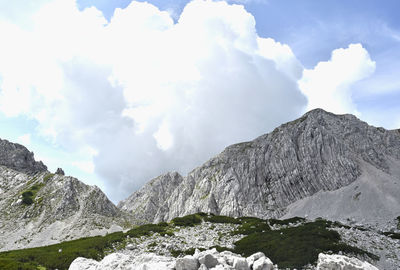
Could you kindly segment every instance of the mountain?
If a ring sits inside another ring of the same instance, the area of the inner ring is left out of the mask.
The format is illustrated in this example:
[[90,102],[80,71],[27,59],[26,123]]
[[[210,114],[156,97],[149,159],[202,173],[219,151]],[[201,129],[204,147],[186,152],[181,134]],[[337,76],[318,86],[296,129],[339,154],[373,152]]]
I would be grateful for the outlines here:
[[321,217],[334,220],[362,222],[380,226],[400,215],[400,138],[400,130],[387,130],[371,126],[350,114],[336,115],[316,108],[295,121],[281,125],[272,132],[261,136],[252,141],[237,144],[227,147],[224,151],[184,177],[176,173],[168,173],[155,178],[118,205],[121,210],[131,213],[139,219],[151,222],[165,221],[176,217],[198,212],[207,212],[230,216],[254,216],[262,218],[274,218],[298,216]]
[[7,167],[16,171],[21,172],[27,174],[34,174],[39,172],[43,172],[47,170],[47,168],[41,161],[39,162],[35,161],[33,152],[31,152],[25,147],[19,144],[12,143],[6,140],[0,139],[0,165]]
[[99,235],[114,231],[121,230],[133,221],[130,216],[122,213],[106,196],[98,187],[86,185],[75,178],[63,175],[62,169],[57,170],[58,175],[50,173],[42,162],[35,162],[33,153],[21,145],[12,143],[5,140],[0,140],[0,250],[7,250],[46,245],[93,235]]

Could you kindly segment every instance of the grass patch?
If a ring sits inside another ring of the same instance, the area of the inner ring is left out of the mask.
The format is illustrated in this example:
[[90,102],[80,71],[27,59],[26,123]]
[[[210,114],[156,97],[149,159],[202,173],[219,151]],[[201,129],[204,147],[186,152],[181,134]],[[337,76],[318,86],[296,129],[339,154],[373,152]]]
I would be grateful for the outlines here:
[[241,225],[232,233],[235,235],[239,234],[246,235],[268,231],[272,230],[271,229],[269,225],[267,220],[265,220],[253,217],[242,217],[237,219],[240,223]]
[[389,237],[393,239],[400,239],[400,233],[387,232],[383,232],[384,235]]
[[299,217],[292,217],[294,218],[284,219],[286,220],[270,219],[269,221],[270,225],[285,225],[294,224],[302,222],[306,221],[304,220],[306,219]]
[[0,269],[15,270],[33,270],[41,269],[60,269],[58,270],[68,269],[73,260],[78,257],[82,257],[100,260],[108,253],[113,251],[115,246],[121,246],[125,241],[128,235],[132,238],[149,235],[157,232],[162,234],[168,228],[168,224],[164,222],[159,224],[149,224],[136,227],[125,233],[121,232],[112,233],[105,236],[98,236],[69,241],[49,246],[34,248],[10,251],[0,253]]
[[375,260],[377,257],[360,249],[344,244],[340,242],[340,236],[337,232],[328,230],[330,223],[323,220],[317,220],[317,221],[306,223],[296,227],[285,228],[278,230],[270,230],[263,232],[256,232],[252,233],[235,243],[235,247],[234,252],[241,254],[244,256],[249,256],[254,253],[260,251],[264,252],[273,262],[278,264],[280,268],[300,268],[310,263],[312,264],[317,261],[319,253],[331,251],[334,253],[341,251],[348,254],[354,254],[367,255]]
[[47,269],[60,269],[58,270],[68,269],[73,260],[78,257],[84,257],[98,260],[102,258],[106,249],[111,249],[113,243],[120,242],[126,237],[122,232],[118,232],[101,237],[101,236],[80,239],[49,246],[4,252],[0,253],[0,269],[18,270],[21,269],[33,269],[37,270],[40,267]]
[[39,183],[32,186],[28,189],[23,191],[21,195],[22,195],[22,203],[26,205],[30,205],[33,204],[35,198],[37,193],[44,185],[45,184]]
[[[182,257],[186,255],[192,255],[194,254],[196,249],[194,248],[189,248],[191,249],[183,250],[176,250],[174,249],[170,250],[171,255],[174,257]],[[203,251],[207,250],[203,248],[198,248],[198,250]]]
[[163,222],[164,223],[154,224],[147,224],[140,226],[139,226],[128,231],[127,232],[126,234],[131,237],[134,238],[151,235],[156,232],[161,234],[165,234],[166,233],[166,229],[168,225],[167,223]]
[[189,226],[193,226],[201,223],[205,214],[207,216],[206,214],[202,213],[203,214],[198,214],[186,215],[188,216],[174,218],[171,222],[176,226],[186,227]]
[[205,220],[205,221],[213,223],[225,223],[236,224],[240,224],[243,223],[239,220],[232,217],[216,215],[211,215],[203,219]]
[[53,178],[55,174],[51,173],[47,174],[45,177],[44,175],[43,181],[46,182],[52,178],[52,176]]
[[[300,268],[310,263],[315,265],[319,252],[330,252],[337,253],[341,250],[344,254],[355,255],[365,255],[375,260],[380,259],[372,254],[355,247],[340,242],[340,235],[335,231],[328,230],[336,223],[319,219],[313,222],[305,223],[304,219],[298,218],[286,220],[265,220],[253,217],[247,217],[235,218],[199,213],[173,219],[170,223],[162,222],[158,224],[148,224],[136,227],[124,233],[118,232],[102,236],[84,238],[44,247],[4,252],[0,253],[0,269],[21,270],[42,269],[68,269],[72,261],[78,257],[82,257],[100,260],[106,255],[125,246],[127,237],[132,238],[151,235],[155,233],[162,235],[173,235],[176,226],[193,226],[204,221],[216,223],[231,223],[240,225],[233,233],[247,235],[242,239],[236,242],[234,250],[219,246],[214,246],[219,252],[227,250],[246,256],[262,250],[273,262],[278,264],[280,268]],[[194,253],[195,248],[184,250],[170,250],[171,254],[176,257]],[[284,228],[277,230],[271,230],[269,224],[285,225],[298,223],[302,222],[298,226]],[[400,234],[386,233],[390,237],[400,237]],[[158,244],[152,241],[147,248],[153,248]]]

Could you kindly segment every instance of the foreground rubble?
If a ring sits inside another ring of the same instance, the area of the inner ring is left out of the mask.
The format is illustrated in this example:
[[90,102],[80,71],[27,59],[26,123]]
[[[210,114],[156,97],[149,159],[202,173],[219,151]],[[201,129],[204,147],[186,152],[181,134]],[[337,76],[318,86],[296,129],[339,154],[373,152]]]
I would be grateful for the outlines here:
[[[215,249],[203,251],[196,250],[194,255],[188,255],[178,258],[157,255],[153,253],[142,253],[141,255],[135,256],[122,253],[114,253],[107,256],[99,262],[94,260],[80,257],[74,260],[69,269],[70,270],[158,270],[162,269],[167,270],[258,270],[275,270],[279,269],[277,265],[274,265],[272,261],[261,252],[256,253],[246,258],[228,251],[219,252]],[[341,255],[331,255],[320,253],[316,267],[311,266],[307,269],[328,270],[379,270],[367,262]]]

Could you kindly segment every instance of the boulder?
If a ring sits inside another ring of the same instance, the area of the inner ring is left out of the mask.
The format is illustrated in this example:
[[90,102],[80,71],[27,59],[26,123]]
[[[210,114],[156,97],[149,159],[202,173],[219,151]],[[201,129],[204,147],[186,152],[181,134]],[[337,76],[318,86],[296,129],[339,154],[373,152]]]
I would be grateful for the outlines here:
[[233,266],[235,270],[248,270],[250,269],[248,263],[245,258],[239,257],[235,257],[234,259]]
[[356,258],[344,256],[345,255],[330,255],[322,253],[320,253],[318,257],[318,259],[317,270],[377,270],[379,269],[372,265],[367,262],[364,262]]
[[254,261],[253,266],[253,270],[272,270],[273,268],[273,264],[271,260],[269,258],[265,257],[261,257]]
[[84,257],[78,257],[72,262],[69,268],[69,270],[96,270],[100,265],[100,263],[92,259],[82,258]]
[[207,268],[212,268],[219,264],[218,259],[212,254],[206,254],[202,256],[199,256],[199,260],[200,264],[204,264]]
[[255,261],[262,257],[266,257],[264,253],[262,252],[257,252],[246,258],[246,260],[248,263],[249,267],[251,267]]
[[176,261],[175,269],[178,270],[197,270],[199,267],[199,262],[197,259],[190,255],[186,255],[186,256],[182,258],[178,258]]

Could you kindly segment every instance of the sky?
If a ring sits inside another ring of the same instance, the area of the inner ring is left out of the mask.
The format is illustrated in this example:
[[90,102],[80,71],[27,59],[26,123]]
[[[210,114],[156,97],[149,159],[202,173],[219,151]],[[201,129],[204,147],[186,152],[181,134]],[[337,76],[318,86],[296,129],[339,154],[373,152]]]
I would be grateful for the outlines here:
[[281,124],[299,117],[310,109],[319,108],[338,114],[351,113],[372,125],[391,129],[400,128],[400,23],[398,16],[400,1],[356,0],[349,1],[289,0],[186,1],[74,0],[58,0],[12,1],[0,0],[0,138],[23,144],[53,171],[60,167],[68,174],[86,183],[99,186],[115,204],[153,178],[168,171],[177,171],[184,175],[233,143],[251,140],[274,129]]

